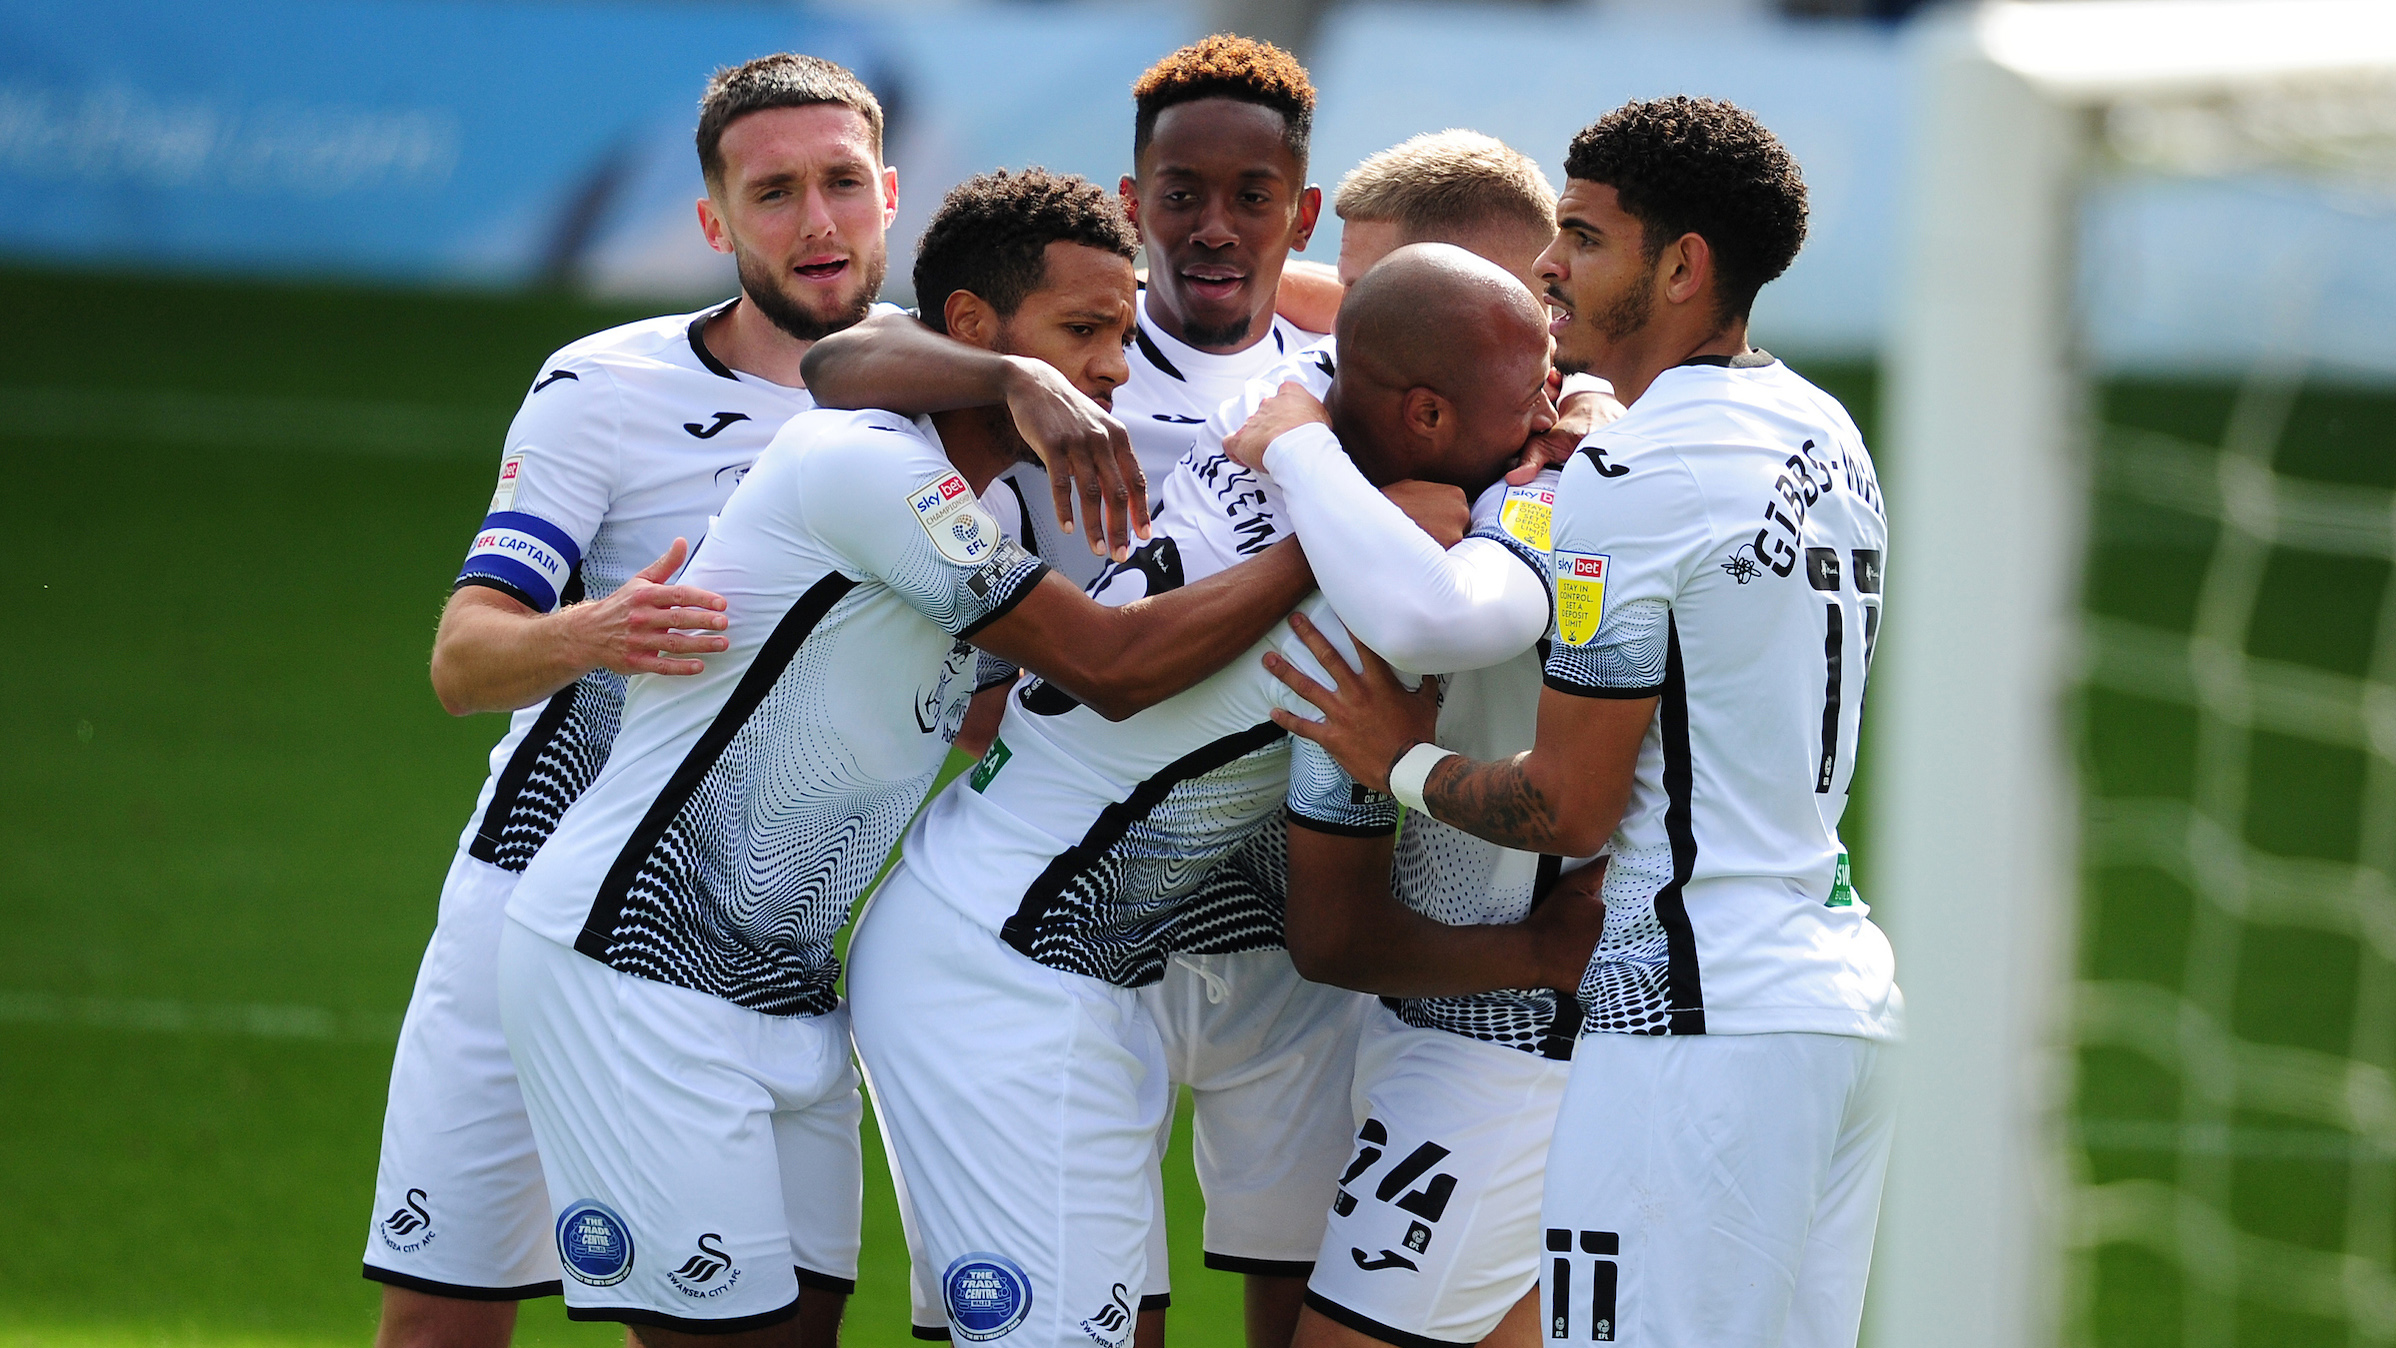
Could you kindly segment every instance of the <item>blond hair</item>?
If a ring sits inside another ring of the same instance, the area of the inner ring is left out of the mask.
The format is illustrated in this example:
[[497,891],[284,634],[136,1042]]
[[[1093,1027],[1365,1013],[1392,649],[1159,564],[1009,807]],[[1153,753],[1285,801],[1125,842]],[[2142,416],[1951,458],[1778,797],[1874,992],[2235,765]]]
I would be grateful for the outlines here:
[[1333,208],[1344,221],[1385,221],[1397,224],[1405,241],[1414,242],[1503,225],[1553,233],[1557,194],[1536,162],[1493,137],[1469,130],[1451,129],[1417,136],[1368,157],[1347,173],[1336,189]]

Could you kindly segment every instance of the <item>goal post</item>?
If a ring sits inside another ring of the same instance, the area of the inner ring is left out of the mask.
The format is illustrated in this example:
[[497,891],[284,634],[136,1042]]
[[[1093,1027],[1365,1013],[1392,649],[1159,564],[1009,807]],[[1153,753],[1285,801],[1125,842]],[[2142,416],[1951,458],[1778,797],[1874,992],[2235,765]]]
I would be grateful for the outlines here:
[[[1865,1339],[1879,1348],[2044,1348],[2064,1338],[2075,1191],[2066,1149],[2075,1019],[2074,927],[2080,881],[2080,793],[2069,707],[2087,657],[2080,597],[2092,491],[2088,367],[2075,300],[2080,184],[2122,108],[2212,108],[2287,89],[2395,87],[2396,47],[2396,5],[2374,0],[2057,0],[1977,5],[1924,20],[1911,32],[1907,208],[1886,350],[1885,441],[1896,580],[1873,689],[1875,897],[1883,898],[1907,1001],[1908,1042],[1895,1058],[1898,1120]],[[2255,152],[2294,153],[2284,118]]]

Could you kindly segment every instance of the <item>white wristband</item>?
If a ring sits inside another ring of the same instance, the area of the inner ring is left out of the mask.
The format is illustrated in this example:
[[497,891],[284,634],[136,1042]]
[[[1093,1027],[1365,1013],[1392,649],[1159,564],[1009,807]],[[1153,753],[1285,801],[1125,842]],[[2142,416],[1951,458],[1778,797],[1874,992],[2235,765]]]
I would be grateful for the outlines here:
[[1405,752],[1392,766],[1389,774],[1390,794],[1409,810],[1429,813],[1423,794],[1427,779],[1434,766],[1444,758],[1454,756],[1454,751],[1426,742],[1416,744]]

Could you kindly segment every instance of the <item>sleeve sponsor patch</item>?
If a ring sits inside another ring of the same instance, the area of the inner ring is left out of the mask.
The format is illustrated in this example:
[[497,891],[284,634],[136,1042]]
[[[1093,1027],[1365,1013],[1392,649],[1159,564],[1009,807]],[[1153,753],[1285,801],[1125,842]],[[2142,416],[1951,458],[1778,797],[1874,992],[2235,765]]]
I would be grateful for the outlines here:
[[1500,523],[1508,534],[1536,551],[1547,552],[1551,547],[1551,533],[1556,494],[1554,487],[1534,484],[1509,487],[1500,510]]
[[982,509],[962,474],[953,471],[923,483],[909,495],[909,505],[940,555],[956,565],[971,566],[985,561],[1003,535],[994,520]]
[[495,491],[488,508],[489,513],[505,512],[512,508],[525,455],[521,450],[508,454],[503,461]]
[[1596,634],[1603,615],[1607,574],[1611,555],[1557,550],[1550,553],[1555,592],[1555,618],[1559,637],[1566,645],[1585,646]]
[[581,558],[573,538],[547,521],[522,512],[496,511],[490,514],[476,535],[458,579],[461,584],[473,580],[492,582],[544,614],[555,608]]

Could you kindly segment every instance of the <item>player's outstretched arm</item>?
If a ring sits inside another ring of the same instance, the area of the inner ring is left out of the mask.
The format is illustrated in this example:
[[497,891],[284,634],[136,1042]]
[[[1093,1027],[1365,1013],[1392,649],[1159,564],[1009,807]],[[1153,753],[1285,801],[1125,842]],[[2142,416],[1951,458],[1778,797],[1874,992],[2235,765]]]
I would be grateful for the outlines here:
[[1075,527],[1074,496],[1082,499],[1081,519],[1093,551],[1122,559],[1133,537],[1148,538],[1148,486],[1123,426],[1050,364],[1030,358],[1005,355],[943,335],[905,314],[883,313],[815,342],[802,362],[802,376],[819,406],[840,409],[879,408],[912,416],[970,407],[1004,405],[1049,474],[1059,526],[1069,535]]
[[1124,719],[1194,685],[1245,652],[1313,589],[1312,573],[1296,539],[1284,539],[1245,562],[1190,585],[1115,607],[1100,604],[1053,572],[1004,616],[970,636],[976,647],[1042,676],[1111,721]]
[[547,615],[496,589],[469,583],[453,593],[444,610],[432,652],[431,680],[444,708],[452,715],[514,710],[540,701],[598,667],[625,673],[694,674],[705,666],[696,656],[727,650],[725,599],[699,587],[664,583],[680,569],[689,549],[686,540],[676,539],[670,550],[605,598],[572,604]]
[[[1333,435],[1324,406],[1294,381],[1264,401],[1243,427],[1225,439],[1225,451],[1242,465],[1268,473],[1282,490],[1293,528],[1310,546],[1319,585],[1355,638],[1406,671],[1448,673],[1487,667],[1521,654],[1547,630],[1550,614],[1547,580],[1505,544],[1490,538],[1439,538],[1407,526],[1406,514],[1367,481]],[[1466,523],[1471,512],[1456,489],[1447,487]]]
[[1571,988],[1577,986],[1603,924],[1604,908],[1596,894],[1604,863],[1591,864],[1562,877],[1530,916],[1519,923],[1449,926],[1404,907],[1390,891],[1393,836],[1359,837],[1321,831],[1293,815],[1290,821],[1285,937],[1295,968],[1307,979],[1374,995],[1393,997],[1446,997],[1514,988]]
[[1411,749],[1432,742],[1436,700],[1404,688],[1387,665],[1366,649],[1360,669],[1352,668],[1302,614],[1292,614],[1290,622],[1337,684],[1328,689],[1275,654],[1264,656],[1268,669],[1324,715],[1319,723],[1276,708],[1273,719],[1292,733],[1318,743],[1357,781],[1484,839],[1517,849],[1567,856],[1592,855],[1610,838],[1628,803],[1639,749],[1660,699],[1585,697],[1543,688],[1534,749],[1491,764],[1449,754],[1430,765],[1427,778],[1392,772]]

